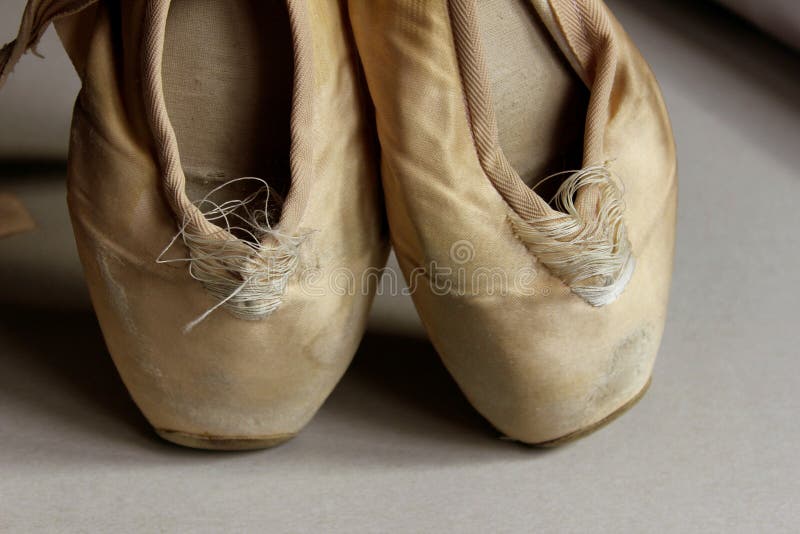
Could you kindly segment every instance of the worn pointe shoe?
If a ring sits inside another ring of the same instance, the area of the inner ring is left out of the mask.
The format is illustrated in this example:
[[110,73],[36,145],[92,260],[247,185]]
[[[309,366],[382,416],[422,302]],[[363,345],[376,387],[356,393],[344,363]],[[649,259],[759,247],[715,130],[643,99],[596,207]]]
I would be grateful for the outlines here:
[[531,444],[552,445],[582,435],[614,417],[640,397],[649,383],[664,324],[672,266],[676,202],[676,159],[670,125],[658,86],[648,66],[606,6],[598,0],[375,0],[350,0],[350,16],[376,111],[383,160],[382,173],[392,240],[424,324],[443,361],[473,405],[507,437]]
[[[209,449],[242,449],[272,446],[292,437],[309,421],[345,371],[361,338],[375,284],[356,292],[334,292],[318,279],[335,268],[355,273],[384,266],[387,250],[375,159],[355,49],[344,31],[343,7],[339,2],[227,0],[75,1],[30,1],[16,42],[3,49],[0,64],[3,80],[24,51],[34,45],[52,19],[58,31],[83,83],[75,109],[69,161],[68,200],[78,248],[97,315],[112,357],[135,402],[162,437],[179,444]],[[313,281],[301,278],[307,271],[316,273]]]

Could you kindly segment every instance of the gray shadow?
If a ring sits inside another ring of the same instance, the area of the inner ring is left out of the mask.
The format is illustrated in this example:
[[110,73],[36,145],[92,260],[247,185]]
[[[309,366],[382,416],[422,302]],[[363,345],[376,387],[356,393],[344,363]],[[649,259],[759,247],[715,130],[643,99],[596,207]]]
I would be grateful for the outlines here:
[[441,435],[441,440],[450,441],[455,437],[482,440],[496,438],[499,434],[471,406],[445,368],[432,345],[425,339],[388,333],[368,332],[363,339],[353,363],[339,386],[329,401],[332,409],[346,411],[348,417],[358,418],[375,425],[390,425],[394,431],[425,438]]
[[88,310],[47,310],[39,308],[24,308],[16,305],[10,309],[4,306],[0,318],[0,332],[6,349],[0,353],[0,366],[3,370],[0,380],[0,396],[16,404],[22,403],[26,410],[51,415],[55,414],[94,437],[127,444],[143,439],[149,441],[153,437],[145,420],[129,397],[105,348],[101,333],[93,313]]

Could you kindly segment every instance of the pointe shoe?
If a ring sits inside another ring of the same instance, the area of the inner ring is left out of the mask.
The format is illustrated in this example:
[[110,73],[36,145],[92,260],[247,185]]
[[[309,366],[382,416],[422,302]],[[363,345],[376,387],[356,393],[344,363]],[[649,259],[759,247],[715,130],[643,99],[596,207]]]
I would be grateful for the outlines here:
[[356,274],[385,265],[387,249],[375,158],[354,45],[343,29],[344,6],[338,2],[223,0],[82,1],[30,0],[17,41],[2,50],[0,81],[53,20],[83,84],[74,112],[69,162],[68,201],[79,252],[97,316],[113,360],[136,404],[161,436],[178,444],[207,449],[247,449],[273,446],[296,435],[313,416],[347,368],[362,336],[375,283],[346,293],[319,282],[326,272],[345,269]]
[[609,421],[636,401],[648,386],[664,326],[673,259],[676,203],[676,157],[670,125],[656,80],[642,57],[606,6],[600,0],[419,0],[349,0],[351,20],[375,107],[382,152],[382,174],[392,242],[421,318],[441,358],[471,403],[505,436],[533,445],[554,445],[582,435]]

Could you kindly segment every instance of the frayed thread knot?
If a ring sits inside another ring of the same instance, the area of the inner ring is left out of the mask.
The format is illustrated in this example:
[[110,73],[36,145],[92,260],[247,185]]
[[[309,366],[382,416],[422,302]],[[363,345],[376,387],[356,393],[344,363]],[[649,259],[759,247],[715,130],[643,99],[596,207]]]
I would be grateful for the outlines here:
[[[270,213],[279,210],[282,201],[263,179],[247,177],[228,181],[211,191],[202,199],[194,203],[206,219],[220,228],[218,232],[210,234],[197,231],[188,217],[157,259],[158,263],[187,262],[191,277],[203,284],[205,288],[218,302],[196,319],[185,326],[185,332],[189,332],[219,308],[223,306],[235,316],[247,320],[256,320],[268,316],[280,307],[288,283],[300,263],[300,248],[308,235],[297,236],[285,234],[273,228],[270,221]],[[255,180],[261,185],[246,198],[215,202],[211,198],[222,189],[243,180]],[[181,239],[189,254],[189,258],[165,259],[165,255]]]
[[559,175],[569,174],[551,201],[558,212],[539,218],[524,220],[514,214],[510,219],[517,235],[548,270],[570,287],[571,291],[593,306],[602,306],[611,303],[621,295],[631,278],[635,267],[635,262],[623,218],[624,208],[622,183],[611,174],[608,161],[601,165],[589,166],[578,171],[568,171],[547,177],[543,181]]

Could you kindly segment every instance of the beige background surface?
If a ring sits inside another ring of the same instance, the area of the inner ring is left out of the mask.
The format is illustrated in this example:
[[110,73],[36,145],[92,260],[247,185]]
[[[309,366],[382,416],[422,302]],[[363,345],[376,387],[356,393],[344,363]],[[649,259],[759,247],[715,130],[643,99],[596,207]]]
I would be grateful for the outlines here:
[[[0,154],[28,162],[0,161],[0,187],[21,193],[41,224],[38,232],[0,242],[0,531],[120,531],[433,532],[625,532],[792,532],[800,522],[800,429],[799,268],[800,128],[800,58],[714,8],[688,1],[614,0],[611,4],[650,60],[662,84],[679,144],[681,179],[679,237],[670,315],[652,389],[635,409],[601,432],[561,449],[545,453],[498,440],[458,393],[421,331],[409,300],[384,296],[378,300],[371,327],[352,369],[310,426],[297,439],[275,450],[240,454],[214,454],[181,449],[157,440],[131,403],[108,358],[85,293],[63,201],[63,157],[70,106],[78,86],[51,32],[43,46],[47,62],[27,57],[0,96]],[[22,0],[2,0],[0,35],[12,35]]]

